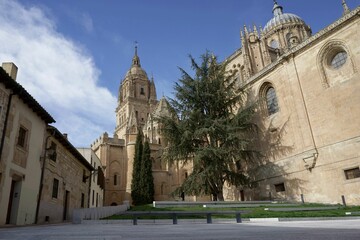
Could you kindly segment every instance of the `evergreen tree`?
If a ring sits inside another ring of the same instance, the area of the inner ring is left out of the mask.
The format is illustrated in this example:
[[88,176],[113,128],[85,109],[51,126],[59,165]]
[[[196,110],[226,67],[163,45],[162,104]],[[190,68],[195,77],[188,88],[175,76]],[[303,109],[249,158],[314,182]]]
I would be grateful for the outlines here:
[[193,164],[193,171],[178,190],[178,193],[182,192],[193,195],[210,194],[217,200],[223,200],[223,187],[225,182],[236,186],[247,185],[250,181],[244,170],[246,163],[255,157],[256,152],[249,150],[250,138],[252,132],[256,131],[256,126],[250,122],[255,108],[245,106],[246,94],[240,91],[235,91],[235,76],[227,73],[225,69],[225,63],[218,63],[216,57],[208,52],[201,56],[202,60],[201,66],[190,56],[195,77],[191,77],[187,72],[180,68],[182,77],[175,86],[175,98],[169,100],[174,112],[173,116],[158,118],[162,125],[162,132],[168,143],[164,156],[171,162],[180,161],[186,163],[191,160]]
[[152,171],[152,161],[150,157],[151,152],[150,148],[149,143],[147,140],[144,144],[142,159],[141,170],[141,179],[142,199],[142,204],[145,204],[152,203],[154,199],[154,187]]
[[134,205],[138,205],[141,204],[141,195],[142,191],[141,186],[141,178],[140,174],[141,170],[141,163],[143,150],[142,135],[140,131],[139,131],[136,139],[135,150],[133,165],[132,181],[131,186],[131,193],[132,201]]

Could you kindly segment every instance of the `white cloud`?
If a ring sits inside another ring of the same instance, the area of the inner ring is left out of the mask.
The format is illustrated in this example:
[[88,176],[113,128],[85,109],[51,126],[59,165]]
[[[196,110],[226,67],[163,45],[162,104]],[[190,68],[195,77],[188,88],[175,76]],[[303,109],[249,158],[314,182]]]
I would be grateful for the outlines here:
[[0,62],[13,62],[19,67],[18,82],[24,86],[27,90],[57,121],[56,125],[60,131],[67,132],[72,143],[76,146],[87,146],[104,131],[113,131],[115,124],[114,110],[116,106],[116,97],[111,94],[109,90],[98,85],[99,71],[94,64],[93,58],[80,46],[56,31],[55,23],[38,7],[26,8],[15,1],[0,0]]

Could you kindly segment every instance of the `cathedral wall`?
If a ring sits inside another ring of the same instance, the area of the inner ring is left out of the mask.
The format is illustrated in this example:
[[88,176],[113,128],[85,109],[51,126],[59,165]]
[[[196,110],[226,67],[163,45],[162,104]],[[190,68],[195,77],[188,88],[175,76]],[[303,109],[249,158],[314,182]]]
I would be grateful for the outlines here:
[[126,201],[127,165],[127,154],[124,140],[116,137],[118,136],[114,136],[114,138],[109,138],[107,134],[105,133],[92,145],[92,149],[101,161],[102,165],[106,167],[104,173],[105,178],[104,201],[104,206],[117,205],[122,204],[125,199]]
[[[358,68],[360,61],[359,30],[359,19],[356,20],[338,30],[334,29],[329,35],[315,42],[309,47],[298,54],[285,59],[265,75],[257,79],[251,84],[250,88],[255,98],[261,97],[263,85],[269,84],[274,87],[280,110],[269,117],[263,105],[259,112],[259,119],[265,131],[265,141],[273,142],[277,135],[281,137],[279,144],[267,149],[268,144],[264,144],[262,149],[267,156],[263,167],[257,173],[256,179],[259,186],[256,190],[246,192],[246,199],[250,200],[274,198],[300,201],[302,193],[305,201],[314,202],[341,203],[342,194],[349,204],[360,204],[360,195],[358,191],[360,184],[360,178],[349,179],[345,173],[349,169],[359,168],[360,159],[359,150],[359,125],[357,120],[360,116],[360,110],[358,106],[360,99],[359,91],[360,87]],[[343,66],[336,69],[330,66],[332,58],[340,51],[347,51],[347,59]]]

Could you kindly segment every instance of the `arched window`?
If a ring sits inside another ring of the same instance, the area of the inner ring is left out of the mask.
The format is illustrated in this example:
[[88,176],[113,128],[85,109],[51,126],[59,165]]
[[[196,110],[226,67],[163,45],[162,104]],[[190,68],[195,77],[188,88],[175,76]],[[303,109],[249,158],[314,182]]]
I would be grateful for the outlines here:
[[289,48],[291,45],[291,41],[290,40],[292,36],[292,33],[290,32],[286,34],[286,40]]
[[[327,88],[343,82],[352,78],[355,74],[357,70],[353,60],[350,52],[347,46],[343,41],[337,40],[332,40],[323,45],[320,50],[317,57],[317,63],[322,79],[323,88]],[[342,69],[341,73],[337,70],[341,68]]]
[[113,181],[114,179],[114,185],[117,185],[118,183],[117,179],[118,177],[117,173],[116,175],[115,173],[114,177]]
[[266,91],[266,102],[267,106],[268,114],[271,115],[277,112],[278,112],[278,103],[275,90],[271,85]]
[[270,46],[271,47],[275,49],[278,49],[279,48],[279,44],[277,40],[273,39],[272,41],[271,39]]

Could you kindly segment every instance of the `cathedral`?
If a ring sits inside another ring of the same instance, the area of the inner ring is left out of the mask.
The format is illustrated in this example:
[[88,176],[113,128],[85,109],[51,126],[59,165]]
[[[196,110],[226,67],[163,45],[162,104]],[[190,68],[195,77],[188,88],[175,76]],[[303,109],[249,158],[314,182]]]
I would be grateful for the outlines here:
[[155,200],[167,200],[172,199],[171,194],[180,184],[187,175],[190,168],[182,166],[170,166],[161,159],[162,151],[165,145],[160,132],[161,128],[154,119],[156,117],[170,114],[167,100],[163,96],[159,101],[157,99],[155,83],[153,78],[149,79],[147,74],[141,66],[137,50],[135,46],[135,52],[131,66],[121,83],[119,88],[118,99],[118,105],[116,109],[116,125],[114,135],[110,138],[106,132],[92,144],[91,148],[101,160],[103,166],[106,166],[105,175],[106,179],[104,197],[104,205],[116,205],[121,204],[125,201],[131,201],[131,185],[133,164],[135,149],[135,142],[139,129],[143,135],[149,142],[151,150],[151,156],[155,189]]
[[[342,17],[317,33],[313,35],[310,26],[301,18],[294,14],[285,12],[282,6],[275,1],[272,11],[273,15],[264,27],[245,27],[240,32],[241,47],[224,60],[228,71],[235,76],[238,88],[247,89],[249,102],[260,102],[256,115],[256,120],[261,130],[258,145],[264,157],[251,167],[252,188],[238,188],[228,185],[224,191],[225,200],[245,201],[250,200],[283,200],[309,202],[360,204],[360,153],[360,127],[358,119],[360,115],[360,78],[358,70],[360,61],[360,32],[360,6],[351,11],[344,0],[342,0]],[[170,195],[191,172],[191,166],[176,165],[170,166],[160,158],[166,141],[161,137],[161,128],[153,117],[169,114],[169,105],[165,98],[157,99],[154,79],[149,79],[140,62],[136,47],[131,66],[120,84],[116,111],[116,125],[113,137],[105,133],[90,146],[99,157],[106,168],[105,173],[106,180],[104,198],[104,205],[119,205],[125,200],[130,200],[132,171],[136,136],[139,129],[150,142],[155,190],[155,200],[173,200],[178,197]],[[195,197],[186,197],[187,202],[199,200]],[[211,200],[209,196],[201,200]],[[339,17],[341,6],[339,0]]]

